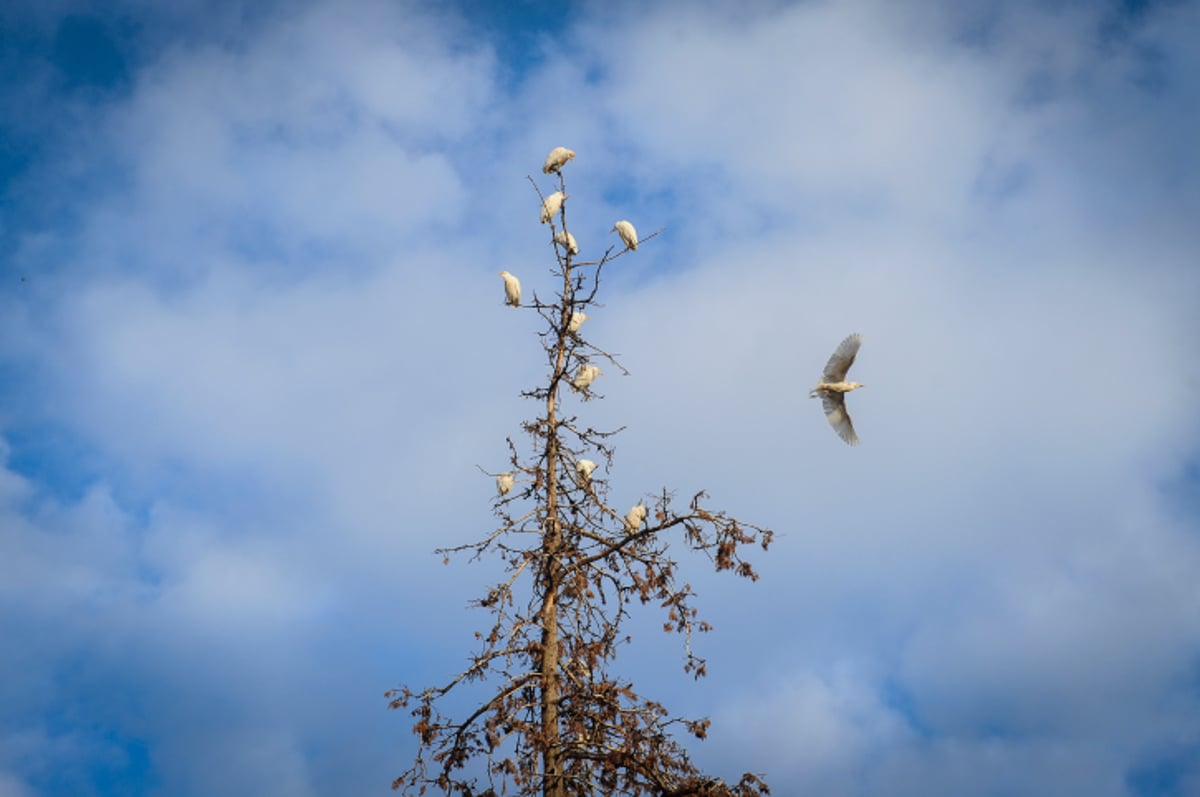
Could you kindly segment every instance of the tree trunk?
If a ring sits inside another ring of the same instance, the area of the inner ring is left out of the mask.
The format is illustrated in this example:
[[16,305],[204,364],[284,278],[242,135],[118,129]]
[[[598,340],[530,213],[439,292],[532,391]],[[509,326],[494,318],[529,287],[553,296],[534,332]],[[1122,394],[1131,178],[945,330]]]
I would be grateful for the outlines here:
[[[559,718],[559,659],[558,597],[561,584],[562,529],[558,504],[558,484],[560,451],[556,414],[556,393],[566,364],[566,334],[560,334],[557,342],[555,374],[561,378],[553,380],[546,404],[547,438],[547,508],[544,531],[545,576],[542,609],[541,690],[541,728],[544,740],[543,759],[543,797],[566,797]],[[560,330],[566,330],[571,304],[564,299]],[[564,273],[564,297],[570,295],[570,277]]]

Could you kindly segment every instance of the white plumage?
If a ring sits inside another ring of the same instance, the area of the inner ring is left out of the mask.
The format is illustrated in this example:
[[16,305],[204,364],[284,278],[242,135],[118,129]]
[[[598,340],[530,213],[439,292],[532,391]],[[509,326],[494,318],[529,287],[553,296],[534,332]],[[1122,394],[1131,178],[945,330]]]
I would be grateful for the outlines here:
[[575,376],[571,383],[572,387],[578,391],[585,390],[597,377],[603,373],[598,366],[588,364],[579,366]]
[[575,157],[576,153],[568,148],[559,146],[552,149],[548,155],[543,166],[543,172],[547,174],[559,172],[564,164]]
[[563,231],[556,233],[554,239],[556,243],[563,247],[573,256],[578,255],[579,249],[575,237],[569,232]]
[[507,271],[502,271],[498,273],[504,281],[506,304],[510,305],[515,308],[520,306],[521,287],[519,279]]
[[578,332],[582,325],[589,317],[587,314],[581,311],[573,311],[568,325],[568,333],[574,334]]
[[632,224],[626,220],[621,220],[616,222],[611,231],[617,232],[628,249],[637,250],[638,246],[638,239],[636,230]]
[[625,517],[625,527],[627,532],[633,533],[639,530],[647,515],[647,509],[641,499],[637,504],[631,508]]
[[496,477],[496,481],[498,493],[502,496],[510,492],[514,485],[515,479],[513,474],[510,472],[501,474]]
[[597,468],[597,464],[593,461],[586,459],[579,459],[576,464],[576,471],[583,483],[590,482],[593,471]]
[[824,411],[831,426],[840,437],[849,445],[857,445],[859,440],[854,430],[852,420],[845,406],[845,393],[865,386],[856,382],[845,382],[846,374],[852,365],[863,340],[862,336],[856,333],[845,338],[831,356],[817,385],[810,393],[810,397],[819,397],[822,401]]
[[582,685],[582,680],[591,681],[593,676],[592,671],[584,660],[578,657],[569,657],[563,661],[563,670],[572,681],[578,685]]
[[556,191],[544,199],[542,206],[540,218],[541,223],[546,223],[559,213],[563,203],[569,196],[560,191]]

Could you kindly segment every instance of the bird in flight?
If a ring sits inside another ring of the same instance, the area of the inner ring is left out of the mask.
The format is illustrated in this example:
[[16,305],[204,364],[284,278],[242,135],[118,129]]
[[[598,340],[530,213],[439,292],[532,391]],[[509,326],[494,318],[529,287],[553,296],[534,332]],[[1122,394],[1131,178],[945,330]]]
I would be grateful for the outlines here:
[[826,365],[820,380],[810,394],[812,398],[821,398],[825,414],[831,426],[843,441],[850,445],[857,445],[859,441],[854,429],[852,421],[845,405],[845,393],[865,386],[856,382],[845,381],[846,374],[852,365],[863,340],[862,335],[855,333],[845,338],[831,356]]

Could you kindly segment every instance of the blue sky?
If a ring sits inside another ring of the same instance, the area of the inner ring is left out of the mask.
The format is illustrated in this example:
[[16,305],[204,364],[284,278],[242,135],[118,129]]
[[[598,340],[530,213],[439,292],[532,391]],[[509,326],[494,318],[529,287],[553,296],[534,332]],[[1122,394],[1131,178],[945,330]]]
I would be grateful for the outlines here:
[[[632,372],[601,377],[603,400],[577,408],[596,427],[625,425],[610,482],[614,496],[708,489],[716,505],[780,534],[753,586],[684,560],[715,631],[698,642],[711,674],[698,685],[682,674],[683,650],[647,616],[618,670],[676,711],[715,721],[695,760],[713,773],[764,772],[777,795],[1200,795],[1200,281],[1200,5],[1194,3],[766,2],[733,14],[723,3],[639,4],[201,3],[0,5],[0,559],[0,795],[383,795],[415,753],[408,716],[384,710],[386,688],[436,683],[461,666],[485,617],[464,609],[496,573],[490,564],[442,564],[432,550],[491,530],[492,471],[535,408],[517,396],[543,376],[536,315],[505,309],[499,269],[517,273],[527,291],[550,292],[551,248],[527,179],[556,144],[578,151],[567,171],[572,227],[585,257],[603,252],[618,217],[663,234],[611,268],[587,332]],[[807,394],[831,350],[851,331],[865,334],[850,404],[862,446],[844,447]]]

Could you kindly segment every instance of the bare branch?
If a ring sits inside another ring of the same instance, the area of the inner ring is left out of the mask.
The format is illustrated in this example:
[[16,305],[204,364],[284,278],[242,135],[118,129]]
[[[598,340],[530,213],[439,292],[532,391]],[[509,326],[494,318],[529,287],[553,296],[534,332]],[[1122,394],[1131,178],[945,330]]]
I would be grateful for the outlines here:
[[[589,373],[576,389],[572,382],[581,367],[601,361],[629,376],[616,355],[586,339],[573,313],[604,309],[597,300],[605,266],[635,250],[610,245],[597,260],[578,260],[567,238],[569,202],[563,201],[547,223],[555,263],[549,272],[559,284],[551,301],[532,290],[522,309],[533,310],[546,323],[538,335],[549,368],[544,381],[520,394],[540,403],[538,414],[520,425],[530,444],[524,451],[507,437],[509,470],[495,474],[476,464],[481,473],[493,478],[512,474],[492,501],[498,527],[474,541],[437,549],[446,558],[459,553],[471,560],[498,555],[507,572],[471,605],[491,612],[490,629],[475,633],[479,648],[464,669],[441,684],[416,693],[403,686],[386,694],[392,708],[409,708],[420,744],[416,760],[392,785],[409,793],[492,795],[499,793],[547,797],[581,794],[730,797],[770,794],[760,776],[747,773],[734,785],[701,774],[671,733],[677,729],[702,740],[710,720],[672,717],[662,705],[644,698],[608,672],[629,637],[621,630],[633,608],[655,604],[665,615],[664,630],[682,634],[685,672],[703,677],[707,663],[692,650],[693,635],[712,628],[699,615],[692,586],[680,578],[672,546],[700,553],[718,570],[755,580],[759,577],[742,553],[750,544],[768,549],[773,533],[706,507],[702,491],[681,507],[666,489],[649,499],[651,514],[634,528],[608,500],[608,475],[616,458],[612,440],[624,429],[596,430],[563,410],[564,390],[584,403],[603,399]],[[443,697],[492,682],[496,685],[476,700],[464,719],[454,720],[440,713]],[[569,199],[561,166],[556,189]],[[603,468],[578,468],[586,458],[594,458]],[[529,178],[540,203],[547,200],[536,180]],[[661,229],[639,240],[639,247],[658,238]]]

